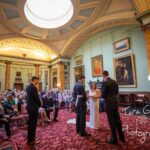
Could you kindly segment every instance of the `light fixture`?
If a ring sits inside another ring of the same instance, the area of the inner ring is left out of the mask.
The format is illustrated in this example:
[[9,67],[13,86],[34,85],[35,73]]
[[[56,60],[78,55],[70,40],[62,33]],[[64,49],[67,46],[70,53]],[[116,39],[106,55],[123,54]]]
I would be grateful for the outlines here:
[[150,75],[148,75],[148,79],[150,82]]
[[60,87],[60,83],[57,83],[57,87]]
[[73,14],[73,5],[71,1],[72,0],[27,0],[24,7],[24,10],[26,18],[33,24],[41,28],[57,28],[64,25],[65,24],[72,18]]

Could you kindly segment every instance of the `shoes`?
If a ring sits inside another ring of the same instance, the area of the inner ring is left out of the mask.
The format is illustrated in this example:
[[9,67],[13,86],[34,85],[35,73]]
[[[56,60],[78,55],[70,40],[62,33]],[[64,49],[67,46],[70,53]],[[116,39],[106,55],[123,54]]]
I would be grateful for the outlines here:
[[117,145],[118,143],[116,139],[115,141],[112,137],[110,140],[106,141],[106,143],[114,145]]
[[120,139],[124,144],[125,142],[125,137],[123,131],[121,137],[120,135]]
[[5,138],[5,140],[9,141],[13,141],[12,140],[11,136],[7,136],[9,137]]
[[79,134],[84,137],[90,136],[92,135],[86,132],[82,133]]
[[49,123],[52,121],[49,119],[46,121]]
[[56,122],[58,122],[58,120],[56,119],[53,120]]
[[35,140],[37,141],[29,142],[27,143],[30,145],[35,145],[40,143],[40,140]]

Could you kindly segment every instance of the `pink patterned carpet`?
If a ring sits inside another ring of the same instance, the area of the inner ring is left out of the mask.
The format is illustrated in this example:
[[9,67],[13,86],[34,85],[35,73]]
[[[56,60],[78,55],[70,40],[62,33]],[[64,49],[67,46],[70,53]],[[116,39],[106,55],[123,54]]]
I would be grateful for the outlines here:
[[[41,140],[41,143],[39,144],[34,147],[29,147],[26,143],[26,130],[20,130],[22,129],[14,130],[13,133],[13,142],[15,142],[20,150],[36,149],[39,150],[79,150],[77,149],[84,150],[149,150],[150,148],[150,119],[146,118],[143,116],[140,117],[131,115],[126,115],[122,113],[121,114],[122,121],[124,125],[125,132],[126,138],[126,144],[122,144],[119,140],[117,146],[113,146],[108,144],[105,142],[110,136],[111,135],[109,127],[107,122],[107,118],[105,113],[100,113],[100,129],[95,131],[91,129],[87,128],[87,131],[92,134],[92,136],[87,138],[78,136],[75,131],[75,124],[68,124],[66,123],[68,119],[75,118],[75,113],[70,113],[66,110],[60,110],[59,113],[59,122],[52,122],[44,127],[40,127],[40,125],[37,129],[37,138]],[[5,137],[5,135],[4,131],[0,131],[0,138]],[[2,139],[0,145],[4,144],[5,143]],[[87,122],[89,117],[87,114]]]

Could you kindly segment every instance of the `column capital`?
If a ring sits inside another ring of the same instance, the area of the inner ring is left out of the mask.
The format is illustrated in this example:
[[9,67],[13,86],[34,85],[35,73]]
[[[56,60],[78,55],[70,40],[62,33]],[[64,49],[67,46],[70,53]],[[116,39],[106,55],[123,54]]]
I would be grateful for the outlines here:
[[5,64],[11,64],[11,61],[5,61]]
[[42,65],[38,64],[34,64],[35,67],[40,67]]
[[52,67],[52,65],[49,65],[48,68],[51,69]]
[[60,65],[64,63],[62,61],[58,61],[57,64]]
[[150,31],[150,23],[146,25],[142,25],[141,27],[142,31]]

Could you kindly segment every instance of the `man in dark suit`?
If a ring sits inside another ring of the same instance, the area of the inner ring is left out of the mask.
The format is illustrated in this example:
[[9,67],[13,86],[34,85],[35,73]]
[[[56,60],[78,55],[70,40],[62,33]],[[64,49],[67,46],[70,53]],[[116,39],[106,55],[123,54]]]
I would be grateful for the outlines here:
[[86,129],[86,99],[87,99],[86,97],[85,88],[83,84],[85,79],[85,77],[84,76],[80,76],[80,79],[79,80],[74,87],[74,97],[76,100],[76,110],[77,114],[76,121],[76,132],[82,136],[90,136],[90,134],[86,132],[85,127]]
[[27,109],[29,116],[28,132],[28,135],[27,140],[28,144],[37,144],[41,141],[36,141],[35,139],[36,125],[37,127],[38,114],[39,106],[40,108],[41,104],[38,93],[37,87],[39,83],[39,77],[33,76],[32,79],[32,83],[28,86],[26,90],[27,94]]
[[118,102],[118,91],[119,93],[118,83],[110,78],[109,76],[109,72],[107,71],[103,71],[103,74],[102,74],[104,81],[102,85],[102,99],[103,97],[106,101],[106,111],[109,124],[111,129],[112,135],[111,139],[106,142],[110,144],[114,144],[116,145],[118,141],[117,140],[117,131],[119,136],[119,137],[122,142],[125,143],[125,139],[124,134],[122,130],[122,123],[120,119],[120,116],[118,110],[119,107]]

